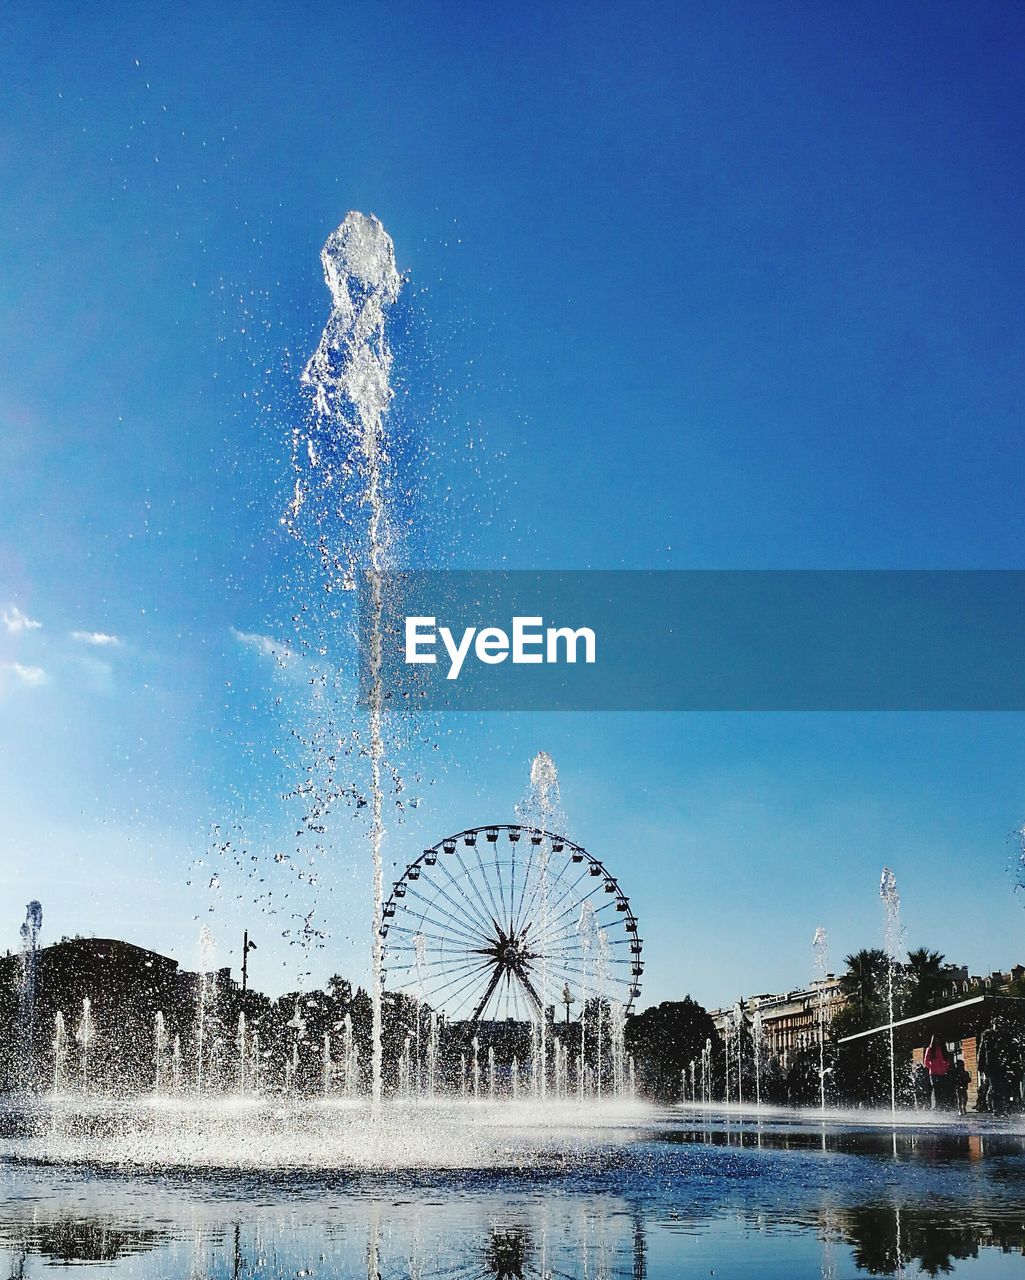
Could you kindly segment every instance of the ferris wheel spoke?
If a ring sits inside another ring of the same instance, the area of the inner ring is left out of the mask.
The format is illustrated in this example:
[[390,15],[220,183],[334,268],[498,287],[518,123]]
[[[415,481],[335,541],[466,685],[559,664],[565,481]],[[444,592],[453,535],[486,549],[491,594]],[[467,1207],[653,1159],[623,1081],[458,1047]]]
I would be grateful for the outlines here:
[[428,915],[429,911],[438,911],[446,921],[460,931],[461,936],[473,938],[482,943],[490,942],[490,935],[474,930],[471,922],[443,910],[436,902],[410,886],[409,891],[409,896],[414,897],[425,905],[426,910],[421,914],[412,912],[408,905],[404,905],[404,910],[432,923],[440,923]]
[[[495,874],[498,885],[502,909],[500,918],[504,926],[508,919],[510,931],[512,927],[511,917],[506,908],[504,879],[501,871],[498,854],[498,844],[496,840],[494,847]],[[512,841],[511,858],[512,875],[515,876],[515,862],[518,843]]]
[[[469,975],[462,981],[462,985],[456,986],[454,990],[450,990],[448,998],[455,1007],[459,1007],[458,1001],[465,997],[467,1003],[472,999],[472,995],[466,995],[466,993],[479,989],[481,984],[491,980],[486,969],[484,972]],[[435,999],[441,992],[434,992]]]
[[[558,924],[568,917],[577,914],[577,919],[581,917],[578,914],[584,906],[585,902],[589,902],[595,891],[591,890],[581,897],[576,897],[575,892],[578,885],[583,880],[591,877],[586,875],[579,877],[571,885],[555,905],[557,909],[569,896],[573,900],[556,915],[552,916],[552,909],[548,914],[548,921],[549,929],[554,924]],[[598,916],[598,910],[592,909],[590,914]],[[580,932],[580,924],[576,923],[575,928]]]
[[511,924],[512,933],[518,933],[520,929],[519,923],[522,918],[523,901],[529,884],[532,870],[534,853],[537,846],[531,840],[530,851],[522,882],[519,907],[514,902]]
[[[546,886],[548,871],[551,860],[551,849],[543,844],[538,847],[541,851],[538,871],[531,888],[531,892],[529,900],[525,906],[521,903],[520,920],[526,919],[533,914],[540,895],[543,900],[546,895]],[[562,870],[568,865],[568,860]]]
[[451,946],[453,940],[451,935],[441,935],[429,933],[425,933],[421,930],[410,927],[393,920],[388,929],[407,934],[412,938],[420,936],[424,938],[441,944],[441,949]]
[[582,987],[595,992],[606,990],[610,984],[615,987],[626,987],[630,984],[626,978],[610,974],[602,975],[599,982],[599,976],[589,972],[580,966],[567,965],[562,968],[560,975],[571,975]]
[[482,980],[490,967],[476,963],[461,963],[437,969],[424,986],[424,999],[428,1002],[458,983],[473,977]]
[[[410,939],[424,938],[425,943],[430,942],[439,944],[440,949],[451,948],[454,942],[471,949],[476,940],[455,935],[450,931],[443,933],[434,933],[426,931],[421,927],[420,918],[410,913],[392,918],[389,924],[389,934],[393,931],[408,935]],[[405,923],[408,914],[409,924]],[[414,940],[413,947],[417,945]]]
[[574,900],[568,908],[564,908],[560,915],[575,910],[596,895],[603,888],[605,881],[592,876],[589,865],[585,868],[575,880],[564,886],[564,891],[556,901],[550,905],[550,915],[552,910],[558,911],[569,897],[573,899],[579,886],[589,880],[595,880],[594,885]]
[[[471,897],[466,893],[457,877],[453,875],[444,859],[445,855],[441,855],[436,865],[441,867],[453,888],[459,895],[465,905],[471,909],[475,918],[485,930],[490,930],[493,924],[489,916],[478,910]],[[443,894],[456,911],[460,910],[459,904],[453,900],[447,892]],[[444,892],[439,884],[439,892]],[[464,866],[464,877],[466,872]]]
[[[572,902],[554,917],[549,916],[549,926],[558,925],[568,918],[572,918],[584,905],[592,900],[596,891],[592,891],[576,901]],[[618,895],[608,898],[599,906],[592,906],[591,910],[592,924],[596,923],[601,913],[617,906],[619,899]],[[572,926],[580,934],[579,917],[578,922]]]
[[518,845],[514,843],[512,852],[510,880],[509,910],[508,921],[510,933],[514,933],[514,916],[515,912],[514,908],[516,893],[516,871],[517,859],[516,857]]
[[[481,878],[487,891],[493,913],[493,919],[495,923],[504,918],[504,913],[500,911],[495,898],[488,873],[485,868],[478,843],[473,848],[477,863],[481,874]],[[496,867],[497,869],[498,863],[497,840],[494,851]]]
[[542,999],[538,994],[535,987],[526,972],[522,971],[513,971],[513,975],[523,989],[527,996],[530,1004],[534,1006],[534,1011],[543,1015],[544,1005]]
[[[455,854],[462,870],[462,877],[466,882],[467,886],[472,889],[481,908],[485,919],[490,920],[493,926],[496,922],[492,910],[485,901],[476,880],[464,862],[462,855],[457,849]],[[476,854],[476,844],[474,848]],[[477,856],[479,862],[479,853]]]
[[464,982],[483,982],[493,966],[489,964],[476,963],[455,965],[449,968],[439,970],[425,987],[424,997],[428,1002],[437,998],[446,991],[450,991],[455,985]]
[[491,921],[481,916],[480,912],[475,910],[471,913],[467,913],[465,909],[468,904],[472,908],[473,904],[458,886],[458,882],[453,879],[445,867],[446,872],[462,897],[463,902],[456,901],[440,884],[435,886],[440,894],[456,914],[457,918],[462,918],[467,926],[479,932],[483,936],[490,936],[493,931],[493,925]]
[[476,1022],[480,1020],[501,981],[503,974],[502,966],[496,964],[488,984],[483,995],[478,1002],[471,1016],[471,1021]]
[[[572,907],[558,920],[550,922],[545,932],[534,939],[534,945],[540,948],[543,940],[553,940],[574,937],[581,938],[582,935],[577,924],[566,918],[572,914]],[[597,910],[594,914],[596,921],[600,912],[610,906],[614,906],[615,902],[610,902]],[[599,929],[608,925],[608,921],[600,921]]]
[[[542,859],[542,866],[532,892],[527,914],[532,913],[536,904],[538,897],[542,892],[542,888],[547,870],[549,860]],[[553,883],[553,888],[561,882],[566,871],[572,864],[571,859],[567,858],[563,862],[558,875]],[[573,884],[572,888],[581,881],[588,872],[584,871]],[[547,907],[549,912],[553,905],[549,896]]]

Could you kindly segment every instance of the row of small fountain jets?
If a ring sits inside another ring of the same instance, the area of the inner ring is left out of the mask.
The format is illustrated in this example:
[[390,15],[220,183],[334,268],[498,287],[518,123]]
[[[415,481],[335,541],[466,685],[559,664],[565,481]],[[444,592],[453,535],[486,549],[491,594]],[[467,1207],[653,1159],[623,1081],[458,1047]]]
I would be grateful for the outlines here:
[[[742,1003],[738,1003],[724,1023],[722,1036],[725,1062],[721,1099],[716,1098],[713,1078],[712,1041],[708,1039],[699,1057],[694,1058],[681,1071],[681,1097],[686,1102],[707,1105],[720,1100],[729,1104],[734,1098],[741,1107],[745,1101],[743,1087],[744,1070],[743,1053],[745,1017]],[[895,991],[905,937],[901,916],[900,896],[893,870],[883,867],[879,889],[884,917],[884,951],[887,961],[888,1047],[891,1111],[895,1115],[897,1106],[896,1061],[894,1039]],[[812,941],[815,975],[819,990],[817,1042],[819,1059],[818,1072],[821,1110],[826,1109],[826,998],[825,983],[829,959],[826,929],[817,927]],[[754,1074],[756,1108],[761,1108],[761,1071],[767,1050],[761,1013],[755,1009],[751,1021],[751,1040]],[[731,1091],[735,1074],[736,1091]]]
[[[613,1018],[607,1036],[600,1023],[593,1035],[594,1066],[586,1063],[586,1029],[581,1023],[579,1048],[575,1054],[558,1038],[552,1038],[550,1055],[536,1023],[530,1023],[530,1058],[523,1064],[514,1056],[507,1073],[496,1063],[494,1045],[483,1050],[477,1034],[461,1054],[457,1096],[474,1099],[503,1097],[563,1100],[606,1097],[620,1100],[636,1097],[636,1070],[633,1056],[625,1053],[622,1018]],[[154,1015],[152,1089],[157,1096],[214,1093],[202,1004],[198,1016],[194,1070],[186,1072],[180,1034],[169,1035],[162,1012]],[[397,1097],[408,1099],[452,1094],[441,1081],[438,1014],[431,1010],[425,1036],[407,1034],[397,1066]],[[97,1032],[91,1000],[86,996],[74,1038],[77,1062],[71,1067],[71,1041],[62,1012],[55,1014],[52,1089],[59,1096],[76,1084],[83,1094],[91,1090],[90,1072]],[[359,1050],[349,1013],[339,1024],[340,1044],[325,1031],[321,1045],[321,1094],[326,1097],[358,1098],[364,1089]],[[244,1012],[239,1014],[235,1042],[234,1095],[260,1095],[268,1090],[267,1063],[270,1053],[263,1048],[258,1031],[249,1028]],[[298,1007],[287,1025],[294,1032],[291,1056],[284,1063],[284,1092],[296,1089],[305,1024]]]

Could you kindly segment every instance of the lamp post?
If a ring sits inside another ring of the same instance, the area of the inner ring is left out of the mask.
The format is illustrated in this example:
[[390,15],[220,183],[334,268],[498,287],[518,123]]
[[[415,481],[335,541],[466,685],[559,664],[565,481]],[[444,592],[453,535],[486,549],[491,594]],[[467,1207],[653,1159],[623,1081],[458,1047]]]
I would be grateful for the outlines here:
[[248,951],[257,949],[255,942],[249,939],[248,930],[244,931],[241,971],[241,993],[244,998],[247,992],[248,960]]

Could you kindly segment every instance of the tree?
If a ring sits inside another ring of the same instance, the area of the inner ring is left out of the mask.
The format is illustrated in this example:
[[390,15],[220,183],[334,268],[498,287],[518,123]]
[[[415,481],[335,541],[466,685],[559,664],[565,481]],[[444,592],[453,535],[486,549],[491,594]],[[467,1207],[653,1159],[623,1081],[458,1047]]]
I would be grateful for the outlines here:
[[947,1002],[945,993],[949,979],[944,971],[944,956],[940,953],[923,947],[910,951],[906,971],[908,994],[904,1012],[905,1016],[915,1016],[941,1006]]
[[885,1020],[884,1007],[886,1000],[889,959],[883,950],[877,948],[861,950],[845,958],[847,969],[840,979],[840,990],[846,1003],[834,1022],[834,1033],[841,1031],[845,1035],[868,1029]]
[[711,1018],[705,1009],[688,995],[681,1001],[667,1001],[628,1018],[625,1031],[626,1051],[634,1056],[640,1085],[645,1093],[661,1101],[676,1100],[681,1094],[681,1075],[693,1059],[699,1059],[707,1041],[711,1040],[718,1054],[719,1037]]

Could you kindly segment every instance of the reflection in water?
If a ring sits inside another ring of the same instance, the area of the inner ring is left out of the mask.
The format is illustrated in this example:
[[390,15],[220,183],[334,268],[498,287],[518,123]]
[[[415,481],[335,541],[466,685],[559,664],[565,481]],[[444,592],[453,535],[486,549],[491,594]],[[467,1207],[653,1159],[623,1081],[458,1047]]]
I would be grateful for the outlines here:
[[849,1210],[840,1215],[841,1230],[852,1245],[852,1257],[858,1268],[873,1275],[893,1275],[913,1262],[922,1273],[932,1276],[954,1272],[956,1261],[978,1258],[981,1248],[998,1249],[1005,1253],[1025,1253],[1025,1214],[1020,1215],[1017,1223],[976,1215],[969,1206],[962,1209],[963,1216],[954,1208],[944,1210],[907,1208],[897,1211],[891,1206],[876,1205]]
[[0,1163],[0,1278],[36,1279],[72,1263],[113,1280],[288,1280],[337,1277],[378,1280],[655,1280],[681,1275],[756,1275],[761,1279],[963,1274],[970,1280],[1006,1275],[1011,1254],[1025,1254],[1021,1138],[1011,1135],[904,1134],[898,1160],[893,1160],[888,1134],[832,1132],[823,1147],[821,1132],[797,1129],[741,1133],[736,1129],[674,1130],[626,1150],[618,1162],[591,1169],[568,1168],[563,1176],[485,1173],[367,1176],[288,1173],[215,1178],[117,1175]]
[[1025,1157],[1025,1135],[996,1132],[984,1134],[953,1131],[929,1130],[837,1129],[806,1127],[723,1127],[667,1129],[659,1133],[660,1140],[672,1144],[694,1144],[755,1150],[802,1152],[817,1150],[830,1153],[886,1157],[947,1164],[952,1162],[1002,1156]]
[[49,1216],[36,1207],[32,1215],[16,1223],[4,1223],[0,1231],[0,1242],[18,1256],[37,1255],[57,1264],[92,1262],[112,1262],[130,1255],[155,1249],[171,1240],[171,1231],[121,1224],[108,1217],[80,1217],[63,1212]]
[[520,1229],[494,1229],[484,1250],[482,1275],[500,1280],[523,1280],[528,1255],[531,1249],[531,1243],[526,1230]]
[[[108,1211],[76,1214],[40,1201],[41,1183],[0,1205],[0,1276],[32,1277],[71,1263],[120,1263],[121,1274],[147,1277],[186,1276],[193,1280],[275,1280],[332,1275],[380,1280],[454,1278],[489,1280],[567,1280],[579,1276],[646,1280],[644,1223],[620,1198],[512,1198],[455,1191],[452,1199],[429,1195],[418,1203],[359,1191],[340,1200],[335,1191],[320,1199],[289,1204],[286,1188],[279,1188],[280,1204],[247,1207],[243,1217],[236,1201],[170,1202],[151,1184],[134,1184],[119,1223]],[[163,1230],[144,1227],[138,1217],[150,1195],[155,1200],[149,1211],[168,1222]],[[99,1188],[103,1200],[117,1199],[117,1183]],[[71,1185],[53,1198],[58,1202],[77,1196]]]

